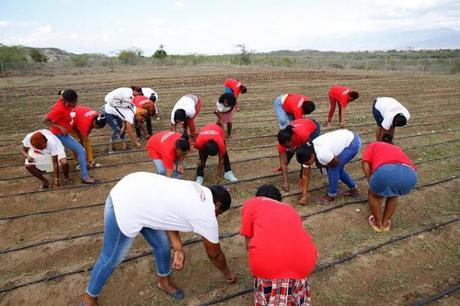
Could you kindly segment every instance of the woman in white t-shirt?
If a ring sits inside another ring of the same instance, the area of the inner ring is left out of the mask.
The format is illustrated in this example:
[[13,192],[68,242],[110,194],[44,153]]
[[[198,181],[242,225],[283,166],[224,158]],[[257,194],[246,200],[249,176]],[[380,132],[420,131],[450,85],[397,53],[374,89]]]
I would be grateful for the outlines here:
[[171,115],[171,131],[175,132],[178,124],[183,126],[184,133],[185,131],[186,133],[189,128],[190,130],[188,134],[194,139],[195,137],[195,129],[196,131],[195,120],[196,116],[198,115],[202,107],[202,100],[199,96],[192,94],[187,94],[179,99],[174,106]]
[[67,185],[71,184],[69,177],[69,166],[67,161],[64,147],[61,142],[51,131],[44,129],[27,134],[23,141],[23,145],[20,153],[26,158],[25,163],[25,167],[30,173],[41,181],[40,191],[51,187],[48,181],[44,176],[42,171],[49,170],[50,163],[52,163],[53,171],[53,185],[56,187],[60,186],[59,179],[59,165],[61,165],[64,177],[64,184]]
[[106,116],[106,121],[113,131],[110,140],[109,153],[113,152],[113,144],[120,141],[122,145],[122,149],[126,149],[126,137],[125,130],[136,148],[142,147],[140,143],[137,139],[134,129],[134,121],[136,114],[136,107],[131,103],[134,96],[142,95],[142,89],[138,86],[131,86],[132,88],[124,87],[116,89],[106,95],[105,99],[105,103],[101,108],[101,113]]
[[207,188],[190,181],[175,179],[156,174],[145,172],[136,172],[126,176],[117,183],[111,191],[106,201],[104,217],[104,239],[101,253],[93,269],[86,293],[83,298],[84,305],[97,305],[97,298],[106,282],[117,266],[125,257],[136,236],[141,233],[153,249],[159,281],[157,287],[164,292],[174,298],[180,300],[184,298],[184,294],[182,290],[175,287],[170,280],[171,268],[170,253],[171,246],[173,250],[173,258],[172,267],[177,270],[182,270],[184,266],[185,256],[179,232],[194,232],[202,236],[205,249],[210,260],[224,275],[227,280],[232,283],[236,281],[236,277],[227,266],[225,256],[220,247],[217,217],[231,206],[231,198],[229,192],[221,186],[211,186]]
[[[359,196],[359,191],[356,183],[345,169],[346,164],[356,156],[360,149],[361,141],[358,134],[345,129],[341,129],[332,132],[326,133],[316,138],[310,143],[304,144],[296,150],[296,157],[298,161],[302,166],[301,180],[302,190],[302,197],[306,202],[311,167],[315,160],[317,166],[321,169],[325,167],[327,171],[328,179],[328,194],[320,199],[320,203],[328,203],[334,200],[337,194],[348,196]],[[338,190],[339,180],[347,185],[350,190],[339,192]]]
[[395,127],[401,127],[407,124],[407,123],[410,118],[410,114],[406,108],[399,102],[395,99],[390,97],[379,97],[374,100],[372,111],[377,124],[376,139],[377,141],[381,141],[384,135],[389,135],[392,139],[395,131]]

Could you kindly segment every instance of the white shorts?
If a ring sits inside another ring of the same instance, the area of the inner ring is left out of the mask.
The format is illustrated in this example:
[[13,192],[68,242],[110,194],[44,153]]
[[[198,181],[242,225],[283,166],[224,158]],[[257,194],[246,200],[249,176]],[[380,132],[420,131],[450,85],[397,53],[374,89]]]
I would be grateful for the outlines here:
[[[39,170],[49,172],[53,172],[53,165],[51,155],[43,154],[35,152],[34,148],[29,148],[29,152],[28,153],[35,161],[31,163],[26,158],[25,161],[25,165],[27,165],[31,164],[36,166]],[[58,144],[58,161],[66,158],[66,155],[64,147],[60,141]]]

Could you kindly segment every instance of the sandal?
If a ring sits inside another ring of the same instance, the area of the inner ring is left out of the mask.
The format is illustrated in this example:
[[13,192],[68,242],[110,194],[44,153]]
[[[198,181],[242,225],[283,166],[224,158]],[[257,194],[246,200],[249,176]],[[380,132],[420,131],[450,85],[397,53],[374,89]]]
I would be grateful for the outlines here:
[[96,184],[101,183],[101,181],[97,179],[92,180],[94,181],[90,181],[82,180],[83,185],[84,184]]
[[323,205],[332,203],[335,200],[328,200],[330,199],[326,196],[324,196],[318,199],[318,204],[322,204]]
[[165,289],[163,289],[158,283],[157,285],[158,289],[159,289],[168,295],[174,298],[175,299],[179,300],[183,300],[185,296],[184,292],[181,289],[177,288],[176,287],[176,292],[172,293],[170,293]]
[[368,222],[372,229],[376,232],[381,232],[382,230],[378,227],[375,225],[375,217],[372,215],[371,214],[368,218]]
[[342,196],[359,197],[360,195],[360,193],[358,192],[354,192],[350,190],[345,190],[347,191],[339,191],[338,194]]
[[49,185],[41,185],[38,190],[38,191],[42,191],[46,190],[50,188]]
[[382,227],[381,231],[383,232],[387,232],[390,231],[391,225],[391,220],[388,221],[388,226],[386,227]]

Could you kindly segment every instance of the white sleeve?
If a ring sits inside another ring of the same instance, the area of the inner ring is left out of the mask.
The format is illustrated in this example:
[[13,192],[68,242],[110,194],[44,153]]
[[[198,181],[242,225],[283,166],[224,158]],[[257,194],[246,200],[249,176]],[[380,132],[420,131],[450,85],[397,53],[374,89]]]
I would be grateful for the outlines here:
[[30,142],[30,141],[32,134],[33,133],[30,133],[26,135],[22,142],[24,147],[31,148],[32,146]]
[[178,105],[176,104],[173,109],[171,113],[171,124],[175,124],[174,118],[174,114],[177,108],[176,106]]
[[216,244],[219,243],[219,231],[218,224],[216,218],[211,219],[213,220],[196,219],[191,222],[191,224],[193,228],[195,233],[197,233],[208,240],[209,241]]
[[49,148],[51,156],[57,156],[59,152],[58,149],[58,142],[60,142],[60,141],[56,136],[56,139],[52,138],[54,139],[47,138],[48,140],[48,142],[47,147]]

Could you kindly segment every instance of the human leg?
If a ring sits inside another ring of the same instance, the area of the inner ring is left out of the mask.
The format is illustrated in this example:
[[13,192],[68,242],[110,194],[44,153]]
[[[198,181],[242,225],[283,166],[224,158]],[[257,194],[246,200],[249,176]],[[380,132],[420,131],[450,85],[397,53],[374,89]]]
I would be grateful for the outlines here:
[[329,97],[330,104],[329,108],[327,122],[329,127],[332,120],[335,110],[336,106],[336,102],[334,98],[330,96]]
[[165,168],[163,163],[161,159],[157,159],[153,160],[153,161],[157,170],[157,173],[161,175],[166,175],[166,168]]
[[147,137],[153,136],[152,135],[153,133],[152,122],[150,114],[149,115],[148,117],[147,115],[146,122],[146,126],[148,135]]
[[209,155],[202,151],[199,151],[199,159],[197,169],[197,177],[204,177],[204,167],[205,167],[208,156]]
[[89,283],[86,291],[88,296],[94,299],[98,297],[104,285],[115,269],[125,257],[134,240],[134,238],[127,237],[121,232],[117,223],[111,197],[109,196],[106,201],[104,215],[104,239],[102,249],[99,257],[93,269]]
[[348,147],[343,150],[337,157],[339,161],[339,176],[340,180],[346,184],[352,191],[357,191],[357,185],[356,183],[345,169],[346,164],[356,156],[359,151],[361,145],[361,141],[359,135],[355,133],[354,138]]
[[381,197],[375,194],[369,189],[368,192],[368,200],[370,209],[374,218],[374,223],[377,228],[381,229],[382,227],[382,223],[381,202]]
[[80,174],[83,181],[88,181],[93,180],[93,179],[89,177],[89,174],[87,166],[86,155],[86,151],[82,145],[70,135],[57,135],[57,136],[64,146],[65,147],[71,150],[76,152],[81,171]]
[[49,182],[44,176],[41,170],[38,169],[35,165],[31,164],[26,164],[25,167],[28,172],[37,178],[41,181],[41,185],[40,190],[49,188]]
[[383,215],[382,223],[382,227],[385,231],[389,230],[390,226],[390,222],[391,218],[395,211],[396,210],[398,197],[394,196],[395,197],[390,197],[386,198],[385,207]]
[[279,129],[284,129],[289,123],[290,122],[288,117],[287,114],[282,107],[283,103],[283,99],[281,98],[284,96],[278,96],[274,101],[273,103],[276,116],[277,116],[279,127]]

